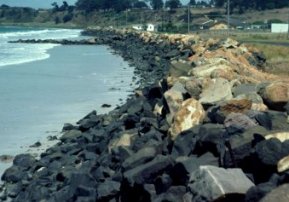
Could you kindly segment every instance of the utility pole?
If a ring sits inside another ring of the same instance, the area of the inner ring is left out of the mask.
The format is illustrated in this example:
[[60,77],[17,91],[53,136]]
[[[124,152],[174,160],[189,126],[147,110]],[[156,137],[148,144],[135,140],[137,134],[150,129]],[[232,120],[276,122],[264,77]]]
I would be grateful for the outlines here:
[[128,14],[128,10],[127,8],[125,12],[126,16],[126,18],[125,25],[127,29]]
[[164,33],[164,20],[165,12],[166,0],[164,0],[164,2],[162,10],[162,30]]
[[289,40],[289,17],[288,15],[288,20],[287,25],[288,23],[288,30],[287,37]]
[[188,35],[190,32],[190,4],[188,4],[188,20],[187,18],[188,22]]
[[230,28],[230,0],[227,0],[227,22],[228,32]]

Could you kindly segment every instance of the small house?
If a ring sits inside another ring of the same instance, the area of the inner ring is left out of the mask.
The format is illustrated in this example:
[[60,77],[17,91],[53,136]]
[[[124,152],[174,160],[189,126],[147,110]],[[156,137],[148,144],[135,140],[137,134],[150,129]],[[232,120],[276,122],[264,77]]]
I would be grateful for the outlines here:
[[135,30],[140,30],[138,31],[143,30],[143,26],[141,25],[134,25],[131,27]]
[[207,29],[211,29],[209,28],[214,25],[215,21],[210,19],[211,20],[204,21],[206,22],[201,23],[199,29],[203,30]]
[[147,26],[146,31],[153,32],[157,31],[157,26],[153,24],[149,23],[145,26]]
[[288,24],[284,23],[272,23],[271,26],[271,32],[274,33],[287,33],[288,31]]

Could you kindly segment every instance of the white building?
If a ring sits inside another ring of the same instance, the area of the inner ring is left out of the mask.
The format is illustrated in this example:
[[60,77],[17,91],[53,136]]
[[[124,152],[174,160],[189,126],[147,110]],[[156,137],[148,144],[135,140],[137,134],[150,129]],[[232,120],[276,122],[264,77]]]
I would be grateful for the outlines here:
[[149,23],[147,25],[147,29],[146,30],[150,32],[158,31],[157,30],[157,29],[156,25]]
[[151,32],[157,31],[157,26],[153,24],[149,23],[148,24],[142,25],[134,25],[131,27],[135,30],[139,30],[139,31],[143,30]]
[[271,32],[274,33],[287,33],[288,31],[288,24],[282,23],[272,23],[271,26]]
[[136,30],[143,30],[143,26],[141,25],[133,25],[132,28]]

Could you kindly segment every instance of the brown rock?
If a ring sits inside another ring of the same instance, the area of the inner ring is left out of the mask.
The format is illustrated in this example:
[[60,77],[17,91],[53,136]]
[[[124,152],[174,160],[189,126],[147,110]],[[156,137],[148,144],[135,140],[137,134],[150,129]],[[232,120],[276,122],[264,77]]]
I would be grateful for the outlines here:
[[288,82],[280,81],[276,81],[265,87],[260,93],[265,103],[269,108],[277,110],[283,110],[283,108],[289,100],[289,84]]
[[172,140],[175,140],[178,134],[185,130],[186,130],[196,125],[201,124],[205,117],[205,112],[202,106],[198,101],[193,98],[189,99],[185,100],[177,113],[175,114],[172,125],[169,131]]
[[[164,93],[164,96],[169,109],[170,115],[172,117],[174,116],[177,111],[178,111],[180,106],[181,106],[183,101],[184,101],[183,94],[187,92],[186,91],[181,83],[177,82],[173,87]],[[171,121],[172,120],[168,120],[169,124]]]
[[249,100],[245,99],[242,99],[238,100],[231,100],[222,105],[220,109],[222,109],[220,110],[226,114],[229,114],[233,112],[234,113],[242,113],[246,112],[246,111],[251,109],[252,105],[252,102]]

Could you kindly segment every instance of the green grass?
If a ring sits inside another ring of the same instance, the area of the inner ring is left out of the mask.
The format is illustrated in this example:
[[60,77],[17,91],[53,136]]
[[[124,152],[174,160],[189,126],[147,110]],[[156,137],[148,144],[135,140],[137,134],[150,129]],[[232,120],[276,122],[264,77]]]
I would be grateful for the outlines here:
[[282,75],[289,75],[289,54],[288,56],[289,50],[289,46],[277,46],[269,44],[259,44],[253,43],[255,44],[247,44],[260,50],[264,54],[267,59],[267,64],[265,68],[266,71],[272,73]]

